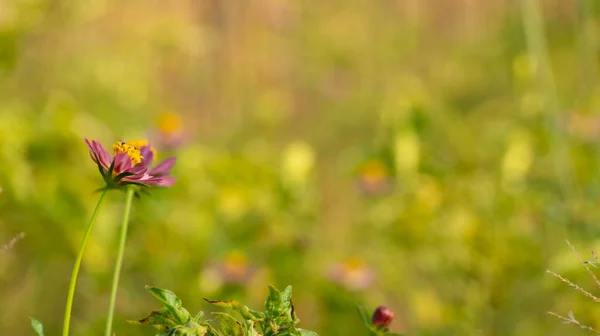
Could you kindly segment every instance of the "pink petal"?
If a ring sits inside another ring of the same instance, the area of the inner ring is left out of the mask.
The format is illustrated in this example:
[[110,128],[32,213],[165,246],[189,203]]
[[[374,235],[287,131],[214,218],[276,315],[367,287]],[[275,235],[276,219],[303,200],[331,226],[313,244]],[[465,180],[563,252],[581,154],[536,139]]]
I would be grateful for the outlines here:
[[128,170],[129,169],[131,169],[131,160],[127,154],[123,153],[120,153],[115,156],[114,161],[114,165],[113,174],[117,175]]
[[110,155],[108,153],[101,144],[97,141],[93,141],[92,145],[93,144],[95,143],[96,147],[96,152],[100,160],[100,162],[104,167],[108,169],[110,165],[111,161]]
[[140,152],[143,157],[141,165],[143,165],[149,168],[152,164],[154,159],[154,154],[152,151],[150,146],[145,146],[140,149]]
[[139,166],[135,166],[127,170],[127,172],[132,174],[134,174],[127,177],[130,179],[140,179],[147,175],[146,173],[148,168],[146,166],[138,165]]
[[108,154],[100,144],[100,143],[94,140],[90,144],[90,141],[86,138],[84,138],[87,145],[88,145],[92,159],[97,165],[99,163],[106,171],[110,165],[110,160]]
[[86,143],[89,148],[91,157],[94,162],[94,163],[98,164],[99,157],[99,153],[97,153],[94,141],[91,144],[90,141],[86,138],[84,138]]
[[155,167],[149,171],[149,174],[153,176],[161,176],[168,175],[173,167],[176,161],[176,158],[170,158],[166,159],[160,163]]
[[138,181],[138,182],[145,184],[149,186],[158,187],[168,187],[172,186],[175,182],[177,178],[171,177],[153,177],[153,178]]

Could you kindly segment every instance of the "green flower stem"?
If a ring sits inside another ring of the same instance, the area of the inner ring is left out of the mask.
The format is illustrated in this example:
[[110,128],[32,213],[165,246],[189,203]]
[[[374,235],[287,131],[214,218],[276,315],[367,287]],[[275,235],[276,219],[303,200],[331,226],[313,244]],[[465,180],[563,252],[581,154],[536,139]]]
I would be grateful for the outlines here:
[[125,209],[121,228],[119,245],[116,263],[113,278],[110,300],[108,313],[105,334],[107,336],[111,336],[113,318],[117,292],[120,275],[126,240],[127,231],[132,202],[136,187],[134,186],[128,186],[127,189]]
[[80,247],[73,269],[71,277],[68,291],[67,300],[65,311],[64,321],[63,328],[63,336],[69,336],[69,331],[72,307],[77,278],[79,271],[84,252],[87,242],[88,237],[95,222],[108,190],[109,189],[104,189],[96,206],[93,213],[83,237]]

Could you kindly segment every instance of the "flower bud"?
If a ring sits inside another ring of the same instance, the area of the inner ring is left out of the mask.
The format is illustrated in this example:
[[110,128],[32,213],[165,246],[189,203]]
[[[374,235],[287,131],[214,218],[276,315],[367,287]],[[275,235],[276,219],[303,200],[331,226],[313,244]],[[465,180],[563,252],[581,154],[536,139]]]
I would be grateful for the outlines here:
[[394,317],[394,312],[389,308],[384,306],[381,306],[377,307],[373,314],[372,318],[372,322],[373,326],[377,327],[382,326],[386,328],[390,325]]

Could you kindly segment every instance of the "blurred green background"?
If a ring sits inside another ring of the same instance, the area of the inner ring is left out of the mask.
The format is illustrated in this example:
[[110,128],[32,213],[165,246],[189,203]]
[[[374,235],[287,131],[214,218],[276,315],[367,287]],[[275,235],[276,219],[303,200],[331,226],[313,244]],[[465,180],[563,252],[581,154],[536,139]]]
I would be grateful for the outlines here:
[[[126,324],[125,319],[140,319],[159,305],[144,291],[144,284],[175,290],[189,310],[213,310],[201,298],[240,300],[260,309],[269,285],[294,287],[294,301],[303,326],[324,335],[366,335],[353,305],[358,301],[371,308],[384,303],[397,313],[392,329],[412,335],[575,335],[580,331],[545,313],[550,310],[566,315],[570,309],[581,322],[600,329],[600,312],[592,302],[544,272],[549,267],[594,292],[593,282],[563,241],[569,238],[585,258],[599,245],[600,223],[600,86],[598,81],[599,5],[594,0],[486,1],[460,0],[334,0],[320,3],[294,0],[114,1],[8,0],[0,6],[0,246],[22,231],[27,235],[11,249],[0,254],[0,327],[6,335],[31,335],[28,315],[44,321],[48,336],[60,333],[69,277],[82,234],[103,183],[82,138],[99,139],[107,148],[120,139],[151,139],[162,158],[176,154],[178,183],[135,202],[118,299],[115,326],[116,335],[151,335],[153,330]],[[76,293],[72,329],[74,335],[97,335],[103,330],[124,193],[113,192],[99,217],[85,255]]]

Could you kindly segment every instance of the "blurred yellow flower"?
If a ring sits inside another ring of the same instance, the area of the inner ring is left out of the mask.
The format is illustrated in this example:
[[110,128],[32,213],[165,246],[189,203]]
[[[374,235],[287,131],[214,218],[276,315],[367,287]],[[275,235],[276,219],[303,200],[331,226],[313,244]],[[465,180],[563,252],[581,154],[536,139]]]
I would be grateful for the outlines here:
[[414,174],[418,168],[420,160],[421,145],[418,135],[412,130],[405,130],[398,133],[395,138],[394,145],[394,159],[397,172],[397,176],[405,176],[410,177],[410,175]]
[[420,184],[417,190],[417,194],[416,196],[419,203],[427,207],[431,211],[437,210],[440,206],[443,200],[443,195],[442,191],[438,185],[434,180],[426,181]]
[[529,134],[523,131],[517,131],[511,135],[508,146],[503,158],[502,167],[502,174],[504,182],[512,183],[521,181],[529,171],[534,158],[533,148]]
[[224,186],[219,190],[218,201],[218,207],[222,214],[231,219],[236,219],[241,217],[247,212],[250,205],[249,202],[247,193],[242,187]]
[[306,182],[314,165],[315,157],[314,152],[311,146],[304,142],[294,142],[286,147],[283,152],[282,173],[284,179],[293,183],[301,184]]
[[531,80],[534,76],[538,68],[537,62],[527,53],[521,53],[513,59],[512,67],[514,79],[518,82],[527,82]]
[[418,324],[432,327],[439,326],[443,321],[443,307],[436,293],[430,290],[413,291],[412,300],[412,309]]

